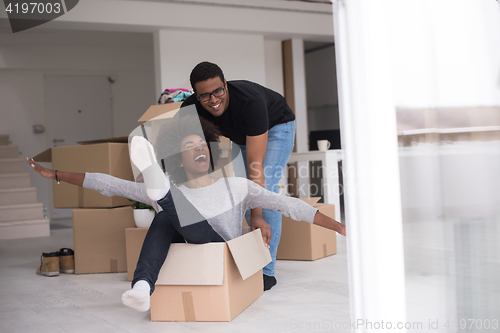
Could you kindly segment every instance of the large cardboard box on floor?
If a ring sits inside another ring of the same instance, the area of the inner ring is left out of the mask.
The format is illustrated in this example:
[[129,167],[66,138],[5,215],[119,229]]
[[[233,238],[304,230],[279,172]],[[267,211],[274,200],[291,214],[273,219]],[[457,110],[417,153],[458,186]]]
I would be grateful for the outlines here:
[[139,228],[136,227],[132,228],[128,228],[125,230],[126,244],[127,266],[127,277],[128,281],[132,281],[133,277],[139,257],[143,242],[149,229],[150,228]]
[[120,208],[98,209],[73,209],[73,229],[75,260],[75,274],[94,273],[102,273],[127,272],[126,246],[125,241],[125,229],[135,226],[132,207],[118,207]]
[[263,281],[262,268],[271,261],[269,250],[264,246],[260,229],[254,231],[224,243],[192,244],[172,244],[155,286],[155,290],[151,297],[151,321],[230,321],[263,294]]
[[[277,254],[277,259],[298,260],[314,260],[331,255],[336,254],[337,250],[336,241],[336,232],[332,230],[316,225],[311,224],[303,221],[296,221],[288,217],[283,216],[282,223],[282,232]],[[325,215],[333,219],[335,218],[335,214],[334,205],[330,204],[316,203],[321,198],[300,198],[304,201],[316,208]]]
[[[98,172],[108,174],[119,178],[133,181],[134,177],[131,166],[128,147],[128,137],[121,137],[108,139],[80,142],[81,145],[50,148],[34,157],[35,161],[40,162],[52,162],[52,169],[79,173],[92,172]],[[54,208],[106,208],[130,205],[131,203],[125,198],[116,196],[112,197],[107,197],[93,190],[80,187],[63,182],[58,184],[53,180],[53,194]]]

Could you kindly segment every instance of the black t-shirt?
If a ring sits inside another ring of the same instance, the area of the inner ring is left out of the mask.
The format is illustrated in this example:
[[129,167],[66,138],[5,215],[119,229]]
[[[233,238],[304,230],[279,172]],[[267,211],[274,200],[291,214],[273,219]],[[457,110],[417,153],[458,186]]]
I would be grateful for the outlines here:
[[229,103],[228,107],[221,116],[215,117],[205,110],[194,94],[185,100],[181,107],[195,104],[199,115],[214,123],[220,129],[222,134],[241,146],[246,144],[246,136],[255,136],[263,134],[275,125],[288,122],[294,120],[295,116],[282,95],[261,85],[249,81],[239,80],[237,81],[227,81],[227,87],[229,94]]

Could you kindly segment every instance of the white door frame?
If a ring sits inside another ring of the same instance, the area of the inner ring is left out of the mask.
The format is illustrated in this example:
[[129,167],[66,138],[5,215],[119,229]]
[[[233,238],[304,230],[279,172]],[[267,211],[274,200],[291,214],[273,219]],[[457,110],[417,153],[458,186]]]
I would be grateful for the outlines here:
[[333,2],[335,41],[337,65],[340,115],[343,155],[345,207],[349,277],[351,322],[356,322],[356,332],[384,331],[390,321],[391,331],[405,332],[406,305],[402,223],[396,117],[392,88],[392,80],[389,47],[386,28],[383,18],[390,6],[390,1],[350,0],[337,0]]

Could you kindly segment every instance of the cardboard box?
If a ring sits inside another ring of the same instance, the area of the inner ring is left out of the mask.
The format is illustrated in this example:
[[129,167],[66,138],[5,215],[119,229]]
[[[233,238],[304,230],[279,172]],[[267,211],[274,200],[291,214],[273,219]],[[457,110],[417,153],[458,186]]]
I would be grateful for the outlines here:
[[145,238],[149,228],[139,228],[135,227],[133,228],[128,228],[125,230],[126,244],[127,268],[127,277],[128,281],[132,281],[133,277],[142,247]]
[[[119,178],[134,181],[134,177],[130,163],[127,137],[115,138],[82,142],[78,146],[55,147],[48,149],[34,157],[35,161],[40,162],[52,162],[52,169],[79,173],[92,172],[98,172],[111,175]],[[54,208],[109,208],[113,207],[126,206],[132,204],[125,198],[116,196],[112,197],[107,197],[94,190],[84,188],[62,182],[59,185],[53,180],[53,194]]]
[[73,209],[73,229],[75,260],[75,274],[94,273],[106,273],[123,272],[127,271],[125,235],[125,230],[134,226],[133,209],[130,207],[119,207],[121,208],[101,209]]
[[178,111],[183,102],[177,102],[175,103],[170,103],[158,105],[154,105],[150,106],[146,112],[138,119],[138,122],[144,122],[148,121],[152,119],[161,119],[172,118]]
[[[127,269],[127,277],[128,281],[132,281],[137,264],[139,258],[143,243],[149,228],[139,228],[135,227],[133,228],[127,228],[125,232],[126,238]],[[249,233],[251,231],[249,226],[246,225],[246,221],[244,220],[244,225],[242,225],[242,235]]]
[[[337,250],[336,241],[336,231],[302,221],[296,221],[288,217],[283,216],[282,223],[282,232],[277,254],[277,259],[296,260],[314,260],[331,255],[336,254]],[[335,219],[335,214],[334,205],[328,204],[316,203],[321,198],[300,198],[304,201],[319,209],[320,212],[331,218]]]
[[259,229],[224,243],[211,243],[198,245],[192,244],[172,244],[166,260],[160,272],[155,291],[151,297],[151,321],[230,321],[257,299],[263,292],[263,283],[262,268],[271,261],[269,250],[264,247],[260,230]]

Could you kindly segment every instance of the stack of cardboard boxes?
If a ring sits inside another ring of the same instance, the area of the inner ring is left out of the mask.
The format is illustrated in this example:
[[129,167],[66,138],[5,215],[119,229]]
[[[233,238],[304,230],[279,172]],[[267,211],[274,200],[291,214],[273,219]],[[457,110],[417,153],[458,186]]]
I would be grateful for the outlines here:
[[[133,211],[127,198],[119,197],[106,197],[96,191],[79,187],[62,182],[58,185],[54,180],[53,189],[54,208],[73,208],[73,228],[75,259],[75,274],[123,272],[127,271],[125,237],[125,228],[134,227]],[[58,147],[50,148],[33,158],[39,162],[52,162],[52,169],[81,173],[90,172],[98,172],[133,181],[134,179],[130,163],[127,137],[82,142],[76,146]]]
[[[62,182],[58,185],[54,180],[53,185],[53,200],[54,208],[73,208],[73,230],[76,274],[127,272],[126,244],[125,229],[130,228],[136,229],[130,200],[123,197],[107,197],[93,190],[75,186]],[[134,176],[129,156],[128,137],[118,137],[114,138],[81,142],[77,146],[56,147],[50,148],[34,157],[37,162],[52,162],[52,169],[79,173],[92,172],[102,173],[126,180],[134,181]],[[139,121],[144,122],[179,108],[182,103],[173,103],[165,105],[156,105],[149,108]]]

